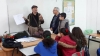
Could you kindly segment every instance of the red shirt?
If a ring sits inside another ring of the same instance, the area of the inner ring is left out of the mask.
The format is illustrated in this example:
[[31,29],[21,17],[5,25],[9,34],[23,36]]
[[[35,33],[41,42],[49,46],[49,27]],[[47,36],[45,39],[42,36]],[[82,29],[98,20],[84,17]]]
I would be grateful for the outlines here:
[[[70,37],[68,35],[66,36],[61,37],[61,38],[57,36],[55,40],[58,41],[64,42],[64,43],[75,46],[76,44],[76,42],[70,39]],[[72,54],[76,52],[76,49],[69,48],[65,48],[59,45],[58,48],[60,48],[62,51],[64,56],[72,56]]]

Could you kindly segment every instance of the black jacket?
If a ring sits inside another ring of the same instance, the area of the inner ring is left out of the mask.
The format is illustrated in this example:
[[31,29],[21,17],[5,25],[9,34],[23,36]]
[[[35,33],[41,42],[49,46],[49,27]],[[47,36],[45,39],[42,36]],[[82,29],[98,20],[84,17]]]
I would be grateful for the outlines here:
[[[39,16],[41,15],[38,13],[35,15],[33,13],[30,13],[27,18],[29,19],[25,20],[25,22],[27,24],[29,23],[30,26],[32,26],[32,27],[38,27],[39,26],[39,24],[43,24],[44,23],[44,20],[39,20]],[[29,20],[29,21],[28,20]],[[38,25],[37,25],[38,24]]]
[[53,29],[53,33],[58,34],[58,28],[59,22],[60,20],[59,19],[60,13],[57,17],[56,21],[55,22],[55,26],[53,28],[52,26],[55,15],[53,17],[51,22],[50,27],[51,28]]

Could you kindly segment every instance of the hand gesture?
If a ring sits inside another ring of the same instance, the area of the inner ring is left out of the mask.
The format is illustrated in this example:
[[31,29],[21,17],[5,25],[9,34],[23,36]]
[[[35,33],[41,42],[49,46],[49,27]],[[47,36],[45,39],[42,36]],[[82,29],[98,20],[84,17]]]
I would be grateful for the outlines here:
[[25,16],[24,18],[23,16],[24,20],[26,20]]
[[59,32],[58,35],[59,36],[61,37],[61,34]]
[[39,17],[39,20],[42,20],[43,18],[41,14]]

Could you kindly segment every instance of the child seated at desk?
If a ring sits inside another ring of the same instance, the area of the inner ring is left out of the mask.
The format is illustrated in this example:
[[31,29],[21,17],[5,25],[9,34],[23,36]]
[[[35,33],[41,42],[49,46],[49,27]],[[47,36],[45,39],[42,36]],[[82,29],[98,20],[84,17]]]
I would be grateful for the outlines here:
[[[58,48],[62,51],[63,56],[72,56],[72,54],[76,52],[76,48],[73,46],[76,46],[76,42],[78,42],[76,40],[72,35],[69,30],[65,28],[61,28],[60,31],[59,37],[58,35],[55,40],[57,41],[59,45],[58,44]],[[69,46],[63,47],[62,44],[59,43],[66,43],[66,45],[72,45],[72,47]]]
[[58,56],[57,53],[57,42],[51,38],[51,34],[50,31],[44,31],[43,34],[43,38],[42,42],[39,43],[34,49],[34,51],[38,54],[40,54],[40,56]]
[[79,27],[75,27],[72,29],[72,33],[75,38],[76,38],[77,42],[77,48],[76,46],[77,52],[81,51],[81,48],[86,46],[87,44],[87,42],[84,35],[82,31]]

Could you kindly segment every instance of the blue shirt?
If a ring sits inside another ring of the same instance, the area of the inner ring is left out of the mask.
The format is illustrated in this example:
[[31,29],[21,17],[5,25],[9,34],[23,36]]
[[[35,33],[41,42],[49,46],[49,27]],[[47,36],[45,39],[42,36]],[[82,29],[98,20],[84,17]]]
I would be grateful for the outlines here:
[[43,46],[43,42],[40,42],[34,49],[34,51],[38,54],[40,54],[40,56],[58,56],[57,53],[57,42],[56,42],[49,48],[48,49]]

